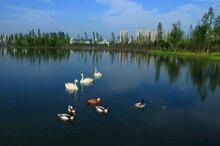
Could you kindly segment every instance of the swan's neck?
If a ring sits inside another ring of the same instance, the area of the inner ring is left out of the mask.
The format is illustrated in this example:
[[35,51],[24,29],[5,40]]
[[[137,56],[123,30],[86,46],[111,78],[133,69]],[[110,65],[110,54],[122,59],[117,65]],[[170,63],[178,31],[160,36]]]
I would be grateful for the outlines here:
[[95,73],[97,73],[97,69],[95,67]]
[[74,83],[76,87],[77,81],[74,82]]
[[83,80],[84,76],[82,74],[81,76],[81,80]]

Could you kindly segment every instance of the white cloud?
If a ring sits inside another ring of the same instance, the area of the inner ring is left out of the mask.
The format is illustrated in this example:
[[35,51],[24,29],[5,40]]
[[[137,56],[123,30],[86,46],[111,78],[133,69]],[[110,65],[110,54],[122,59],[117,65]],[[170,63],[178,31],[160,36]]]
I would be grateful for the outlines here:
[[[201,6],[193,3],[197,0],[193,0],[194,2],[187,4],[182,5],[173,9],[168,12],[161,12],[157,9],[145,10],[143,6],[140,4],[132,0],[96,0],[97,3],[103,5],[107,6],[107,8],[103,13],[102,15],[96,16],[96,20],[100,20],[102,22],[106,25],[112,27],[116,27],[122,29],[129,29],[127,30],[141,28],[156,29],[158,22],[160,21],[164,24],[164,28],[169,29],[171,28],[172,24],[172,23],[176,22],[180,20],[184,29],[188,29],[188,28],[190,24],[195,25],[199,22],[204,12],[206,12],[209,6],[213,6],[215,8],[217,7],[215,6],[220,4],[220,0],[213,0],[212,4],[204,6]],[[202,1],[207,3],[206,0],[202,0]]]
[[59,24],[55,17],[60,14],[56,11],[48,10],[43,10],[28,8],[24,7],[12,6],[7,5],[9,6],[5,6],[9,11],[8,15],[7,13],[7,18],[3,19],[0,24],[1,27],[4,28],[5,31],[12,32],[11,30],[14,30],[15,32],[20,31],[26,30],[27,31],[34,28],[34,29],[39,28],[43,28],[48,31],[56,28],[60,25],[57,24]]

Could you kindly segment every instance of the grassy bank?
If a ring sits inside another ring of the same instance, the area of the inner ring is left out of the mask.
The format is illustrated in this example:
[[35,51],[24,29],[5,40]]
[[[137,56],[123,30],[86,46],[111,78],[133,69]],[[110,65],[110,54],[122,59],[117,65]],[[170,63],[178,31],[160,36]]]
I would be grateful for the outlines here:
[[180,51],[169,51],[153,50],[149,50],[149,54],[153,55],[166,56],[174,56],[186,58],[197,58],[213,61],[220,61],[220,52],[204,53],[206,52],[196,52]]

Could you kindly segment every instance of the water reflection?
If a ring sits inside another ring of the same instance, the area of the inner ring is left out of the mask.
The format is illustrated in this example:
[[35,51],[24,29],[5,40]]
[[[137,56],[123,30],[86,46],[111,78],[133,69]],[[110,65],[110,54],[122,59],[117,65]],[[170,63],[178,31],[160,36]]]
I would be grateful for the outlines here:
[[65,89],[66,92],[70,95],[75,95],[73,96],[77,98],[77,94],[78,90]]
[[87,87],[92,86],[94,84],[92,83],[80,83],[81,87],[81,91],[84,91],[84,88]]
[[18,61],[20,61],[27,60],[31,62],[29,63],[35,64],[33,65],[37,64],[41,65],[41,63],[49,62],[50,61],[59,62],[63,59],[67,59],[68,60],[70,56],[70,50],[58,49],[0,49],[1,58],[2,57],[4,57],[9,56]]
[[213,93],[215,91],[220,84],[220,65],[215,63],[203,62],[202,62],[198,60],[191,60],[190,63],[189,67],[191,75],[191,78],[194,84],[197,88],[203,102],[207,97],[208,92],[210,89]]
[[181,70],[186,68],[194,86],[196,86],[197,89],[202,101],[203,101],[207,98],[208,94],[209,91],[213,92],[217,91],[216,90],[220,85],[220,64],[213,62],[208,62],[203,60],[195,59],[187,59],[172,57],[165,57],[167,56],[161,57],[156,57],[155,55],[154,59],[155,63],[155,68],[156,72],[155,75],[155,79],[157,82],[160,78],[161,67],[164,67],[169,77],[170,82],[171,84],[175,82],[181,75]]
[[[87,51],[79,50],[55,50],[47,49],[49,50],[43,49],[2,49],[0,52],[2,58],[9,56],[17,60],[26,60],[34,64],[41,64],[42,62],[46,62],[50,61],[59,62],[64,59],[69,61],[70,56],[75,55],[79,56],[78,60],[83,61],[86,65],[90,60],[93,66],[103,63],[104,58],[108,58],[112,64],[118,63],[121,65],[127,64],[129,65],[133,64],[137,65],[139,70],[143,70],[152,69],[154,72],[155,83],[161,80],[164,75],[164,71],[167,75],[169,80],[170,85],[176,85],[178,80],[179,82],[181,77],[182,79],[183,71],[187,72],[187,75],[191,81],[193,85],[197,90],[203,102],[209,95],[208,92],[215,92],[219,88],[220,84],[220,64],[213,62],[208,62],[203,60],[195,59],[187,59],[174,57],[160,56],[151,56],[145,52],[125,52],[121,51],[117,52],[113,51],[99,51],[91,50]],[[92,86],[90,85],[82,85],[82,91],[85,86]],[[153,68],[149,68],[150,64],[153,65]]]

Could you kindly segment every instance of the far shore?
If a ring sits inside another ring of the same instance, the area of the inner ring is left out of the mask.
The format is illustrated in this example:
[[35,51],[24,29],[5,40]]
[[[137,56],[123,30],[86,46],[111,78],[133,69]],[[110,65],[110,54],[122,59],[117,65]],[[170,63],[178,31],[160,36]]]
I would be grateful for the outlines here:
[[[124,52],[131,52],[144,53],[152,55],[163,56],[172,56],[184,58],[195,58],[202,59],[210,61],[215,61],[220,62],[220,52],[210,52],[208,53],[204,51],[198,52],[194,52],[186,50],[176,50],[154,49],[147,49],[137,48],[118,46],[118,47],[100,46],[67,46],[63,47],[23,47],[18,47],[15,49],[43,49],[66,50],[85,51],[105,51]],[[16,47],[9,47],[9,49],[13,49]]]

